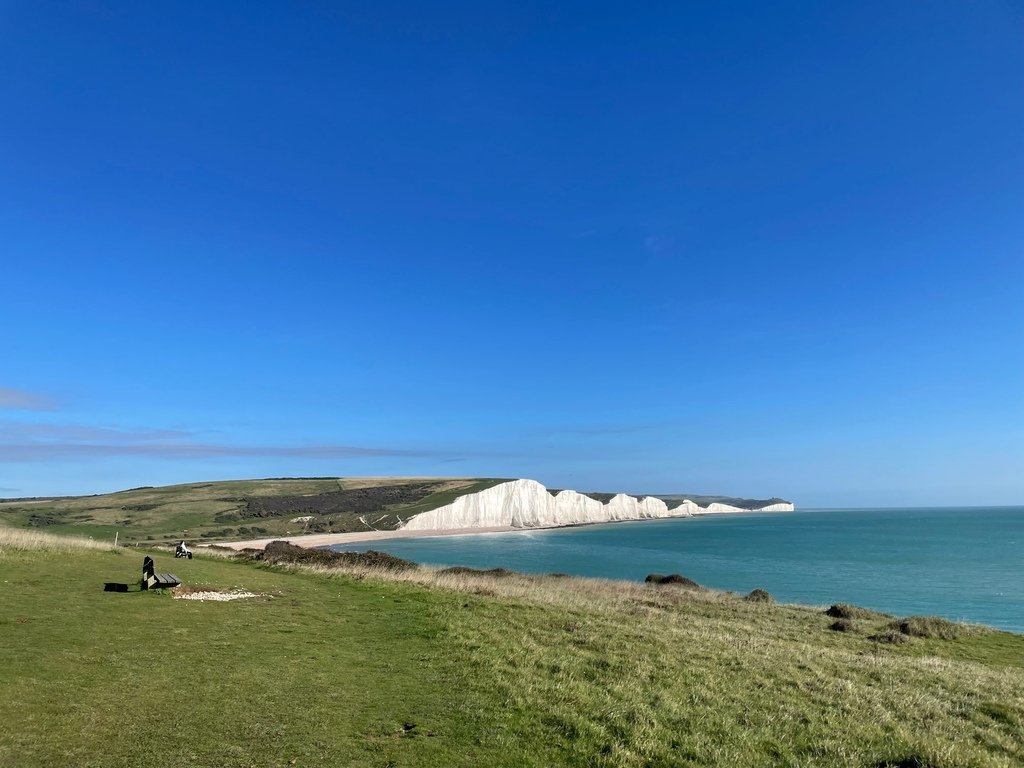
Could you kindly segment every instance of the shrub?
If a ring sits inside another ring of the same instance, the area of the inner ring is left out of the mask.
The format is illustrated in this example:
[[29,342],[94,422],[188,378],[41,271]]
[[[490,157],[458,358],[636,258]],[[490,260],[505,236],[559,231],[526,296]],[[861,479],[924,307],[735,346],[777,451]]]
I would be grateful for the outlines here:
[[767,603],[773,603],[774,600],[770,593],[763,589],[757,588],[746,595],[743,599],[748,602]]
[[336,552],[329,550],[304,548],[281,540],[269,543],[264,550],[247,549],[240,552],[241,557],[274,564],[305,564],[332,567],[354,566],[394,571],[408,570],[418,568],[417,564],[389,554],[373,550],[360,553],[354,552]]
[[[225,536],[222,531],[207,531],[200,534],[200,538],[221,538]],[[165,536],[165,538],[177,538],[177,536]],[[231,535],[227,534],[229,536]]]
[[657,574],[650,574],[645,578],[645,582],[660,585],[674,585],[689,589],[700,590],[704,589],[701,585],[689,578],[677,573],[664,576]]
[[892,622],[888,627],[905,635],[913,637],[934,638],[948,640],[955,639],[963,634],[964,628],[960,625],[939,617],[923,616],[914,616]]
[[851,619],[840,618],[828,625],[830,630],[838,632],[854,632],[857,628],[855,623]]
[[479,569],[463,566],[456,566],[443,569],[438,572],[443,575],[473,575],[482,576],[507,577],[517,575],[515,571],[503,568]]
[[868,619],[877,617],[882,615],[874,611],[845,603],[841,603],[830,606],[825,612],[826,615],[834,618],[847,619]]
[[917,755],[911,755],[906,757],[894,760],[888,760],[878,763],[874,768],[939,768],[936,764],[932,763]]

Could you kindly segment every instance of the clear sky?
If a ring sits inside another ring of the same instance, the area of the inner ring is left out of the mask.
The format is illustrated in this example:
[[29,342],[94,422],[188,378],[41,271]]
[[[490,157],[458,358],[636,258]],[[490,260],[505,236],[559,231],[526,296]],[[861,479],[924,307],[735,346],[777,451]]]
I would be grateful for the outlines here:
[[98,492],[143,485],[248,477],[388,474],[528,477],[581,490],[781,495],[805,506],[1024,503],[1024,6],[1017,2],[805,2],[126,3],[30,1],[0,6],[0,496]]

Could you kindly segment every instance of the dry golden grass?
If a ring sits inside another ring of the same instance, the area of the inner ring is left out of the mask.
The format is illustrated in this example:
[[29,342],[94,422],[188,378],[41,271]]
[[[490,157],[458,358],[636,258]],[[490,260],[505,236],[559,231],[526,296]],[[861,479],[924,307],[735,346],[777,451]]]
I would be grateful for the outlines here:
[[[730,605],[736,602],[736,596],[712,590],[693,590],[671,586],[655,586],[636,582],[578,577],[558,577],[542,574],[534,575],[518,573],[500,576],[484,573],[445,573],[445,569],[428,566],[407,570],[398,570],[340,565],[287,565],[278,567],[327,575],[336,575],[390,582],[408,583],[455,592],[512,599],[519,602],[584,610],[644,612],[648,609],[663,610],[686,604],[707,604]],[[746,603],[746,610],[756,611],[759,606]]]
[[42,532],[0,527],[0,554],[9,551],[39,551],[70,552],[84,549],[107,550],[114,550],[112,542],[103,542],[83,537],[60,536]]

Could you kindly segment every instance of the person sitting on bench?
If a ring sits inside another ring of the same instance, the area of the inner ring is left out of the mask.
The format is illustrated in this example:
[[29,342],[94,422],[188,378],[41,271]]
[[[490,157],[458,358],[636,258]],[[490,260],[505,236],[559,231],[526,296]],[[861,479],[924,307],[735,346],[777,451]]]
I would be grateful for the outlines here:
[[181,540],[177,546],[175,552],[175,558],[183,558],[192,559],[193,555],[192,551],[187,547],[184,540]]

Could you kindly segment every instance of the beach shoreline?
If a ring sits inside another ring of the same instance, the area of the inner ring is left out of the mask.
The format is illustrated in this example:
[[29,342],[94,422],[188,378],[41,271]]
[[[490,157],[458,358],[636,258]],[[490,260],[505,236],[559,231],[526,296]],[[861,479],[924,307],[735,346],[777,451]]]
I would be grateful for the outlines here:
[[485,534],[508,533],[553,530],[656,520],[681,519],[742,514],[778,514],[759,510],[744,510],[740,512],[703,512],[681,515],[671,515],[667,517],[568,523],[564,524],[522,527],[506,526],[493,526],[438,529],[415,529],[377,530],[354,532],[281,536],[240,541],[213,542],[205,546],[227,547],[238,550],[250,548],[261,549],[274,541],[284,541],[301,546],[313,548],[344,544],[353,544],[394,539],[470,536]]
[[241,541],[215,542],[215,546],[226,547],[238,550],[250,548],[261,549],[274,541],[284,541],[301,546],[313,548],[342,544],[364,543],[382,540],[395,539],[472,535],[491,533],[505,533],[538,530],[538,528],[517,528],[509,526],[429,530],[408,530],[402,529],[392,530],[282,536]]

